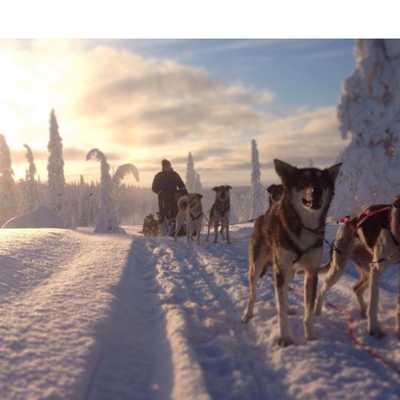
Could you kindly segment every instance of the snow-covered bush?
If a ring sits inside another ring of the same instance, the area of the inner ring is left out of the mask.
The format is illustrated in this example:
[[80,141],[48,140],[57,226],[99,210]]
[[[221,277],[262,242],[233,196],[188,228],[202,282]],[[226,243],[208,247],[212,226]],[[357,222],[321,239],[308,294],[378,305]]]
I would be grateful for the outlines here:
[[131,164],[125,164],[118,167],[113,177],[110,172],[110,166],[107,161],[106,156],[98,149],[92,149],[87,155],[86,159],[89,160],[93,158],[97,159],[100,163],[101,169],[100,188],[99,209],[97,214],[95,232],[98,233],[107,233],[114,232],[119,233],[124,231],[119,225],[119,220],[116,203],[115,202],[120,183],[125,176],[130,173],[139,181],[139,174],[137,168]]

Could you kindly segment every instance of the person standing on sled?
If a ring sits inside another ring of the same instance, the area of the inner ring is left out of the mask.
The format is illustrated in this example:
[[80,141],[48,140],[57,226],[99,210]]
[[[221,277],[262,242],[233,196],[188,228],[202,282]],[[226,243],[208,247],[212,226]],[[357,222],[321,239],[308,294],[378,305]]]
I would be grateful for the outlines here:
[[159,221],[162,234],[174,234],[175,219],[177,214],[177,201],[180,195],[188,194],[185,185],[177,172],[173,170],[170,160],[163,159],[162,162],[162,171],[155,175],[152,185],[152,191],[158,195],[159,209]]

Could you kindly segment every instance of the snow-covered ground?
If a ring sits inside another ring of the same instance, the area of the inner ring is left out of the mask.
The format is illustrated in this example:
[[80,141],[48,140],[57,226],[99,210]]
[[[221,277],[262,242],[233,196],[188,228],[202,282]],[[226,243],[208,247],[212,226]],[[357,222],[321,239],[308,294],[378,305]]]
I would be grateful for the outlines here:
[[250,233],[250,225],[238,225],[233,228],[233,245],[206,243],[187,245],[183,237],[176,243],[170,238],[144,238],[136,227],[126,227],[128,235],[95,235],[83,230],[77,231],[51,229],[33,230],[0,230],[0,399],[13,399],[250,399],[398,399],[400,393],[400,342],[395,338],[394,327],[396,285],[394,272],[388,272],[382,294],[383,326],[388,335],[382,340],[370,339],[365,333],[365,321],[360,319],[351,287],[354,277],[351,270],[328,295],[328,306],[323,315],[316,320],[317,341],[304,343],[302,327],[301,277],[296,277],[290,292],[290,301],[297,314],[291,317],[298,345],[282,349],[276,345],[276,321],[271,278],[268,274],[259,286],[255,318],[246,326],[240,322],[247,298],[247,239]]

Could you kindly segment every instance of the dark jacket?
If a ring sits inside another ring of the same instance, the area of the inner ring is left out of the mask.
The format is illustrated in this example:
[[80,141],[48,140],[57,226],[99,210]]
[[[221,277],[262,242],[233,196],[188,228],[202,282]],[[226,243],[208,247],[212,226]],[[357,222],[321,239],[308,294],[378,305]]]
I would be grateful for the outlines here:
[[166,171],[162,171],[157,174],[154,178],[152,186],[152,191],[158,194],[163,191],[174,191],[172,192],[181,191],[186,191],[185,186],[181,178],[178,173],[173,170]]

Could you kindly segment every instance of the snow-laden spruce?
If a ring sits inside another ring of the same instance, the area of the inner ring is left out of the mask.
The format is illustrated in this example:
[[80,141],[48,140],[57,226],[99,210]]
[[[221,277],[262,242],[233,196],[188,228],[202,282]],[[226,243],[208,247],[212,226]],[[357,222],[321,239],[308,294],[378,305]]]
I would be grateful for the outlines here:
[[356,68],[352,75],[346,79],[343,86],[341,99],[338,109],[338,117],[343,138],[351,137],[351,142],[338,158],[343,164],[337,183],[336,195],[330,213],[336,216],[358,212],[363,206],[375,203],[390,202],[396,194],[400,193],[400,163],[399,144],[400,122],[400,40],[357,40],[355,48]]
[[64,170],[63,149],[62,140],[60,136],[56,116],[53,109],[50,114],[50,134],[48,146],[49,156],[47,169],[48,173],[49,201],[50,209],[60,214],[61,215],[63,206],[64,194],[64,187],[65,183]]
[[202,193],[203,189],[203,187],[201,182],[201,178],[199,173],[195,172],[195,178],[193,190],[194,193]]
[[96,148],[89,151],[86,158],[88,160],[94,158],[100,162],[101,169],[100,196],[100,201],[98,213],[96,219],[95,233],[119,233],[124,231],[119,225],[119,220],[115,198],[117,196],[119,185],[123,178],[130,173],[134,176],[137,181],[139,180],[139,173],[136,167],[132,164],[125,164],[118,167],[114,175],[112,177],[110,171],[110,166],[104,153]]
[[14,178],[13,177],[14,173],[12,167],[10,152],[9,148],[4,135],[0,135],[0,225],[16,214],[17,208],[17,201]]
[[266,207],[266,197],[265,190],[260,181],[261,175],[259,157],[256,140],[253,139],[251,143],[251,163],[252,167],[251,180],[250,203],[250,218],[253,219],[265,213]]
[[27,211],[32,211],[37,207],[38,203],[38,194],[36,182],[35,177],[37,171],[32,150],[27,144],[23,144],[26,149],[26,158],[28,162],[28,167],[25,172],[24,197],[25,207]]
[[189,193],[202,193],[203,189],[203,186],[202,186],[200,174],[196,171],[194,164],[194,160],[191,152],[189,152],[188,155],[187,165],[186,178],[185,185]]

